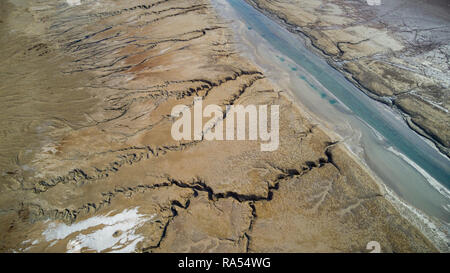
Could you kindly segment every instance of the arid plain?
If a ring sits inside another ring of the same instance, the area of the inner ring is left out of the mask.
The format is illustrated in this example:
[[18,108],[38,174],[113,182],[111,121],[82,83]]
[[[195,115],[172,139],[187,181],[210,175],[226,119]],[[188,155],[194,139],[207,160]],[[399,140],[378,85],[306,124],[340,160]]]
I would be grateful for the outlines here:
[[[0,176],[0,251],[5,252],[91,252],[95,251],[186,252],[365,252],[368,241],[379,241],[384,252],[436,252],[436,248],[385,199],[385,193],[376,181],[333,135],[311,120],[290,100],[286,90],[277,90],[257,67],[240,55],[234,46],[233,34],[224,20],[218,17],[208,0],[98,1],[15,0],[1,2],[0,43],[0,107],[1,143]],[[194,97],[202,97],[204,104],[230,105],[265,104],[280,104],[280,147],[274,152],[262,152],[258,141],[174,141],[170,134],[173,121],[170,110],[177,104],[193,105]]]

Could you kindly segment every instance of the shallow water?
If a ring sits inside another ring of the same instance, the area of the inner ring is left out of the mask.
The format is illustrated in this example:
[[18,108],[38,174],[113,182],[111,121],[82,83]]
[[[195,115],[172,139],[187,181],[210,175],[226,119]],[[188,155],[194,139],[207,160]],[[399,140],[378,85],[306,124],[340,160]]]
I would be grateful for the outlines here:
[[235,0],[215,0],[214,3],[218,11],[224,18],[233,20],[232,25],[237,37],[239,50],[261,67],[264,71],[280,88],[290,90],[302,105],[323,123],[339,134],[350,149],[362,159],[379,178],[400,197],[430,216],[448,225],[450,221],[450,196],[448,188],[450,187],[450,162],[424,139],[410,129],[400,117],[385,105],[371,99],[353,85],[321,58],[310,51],[300,37],[288,31],[243,1]]

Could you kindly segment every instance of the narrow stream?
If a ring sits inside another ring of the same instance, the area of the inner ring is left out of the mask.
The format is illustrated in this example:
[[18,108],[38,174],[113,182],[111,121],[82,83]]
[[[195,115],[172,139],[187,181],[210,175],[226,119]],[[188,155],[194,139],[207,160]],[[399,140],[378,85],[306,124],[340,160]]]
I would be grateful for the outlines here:
[[427,215],[444,224],[444,234],[448,234],[450,219],[450,160],[439,152],[420,136],[410,129],[402,119],[387,106],[368,97],[345,78],[342,74],[326,63],[324,59],[310,51],[301,37],[286,30],[283,26],[267,17],[242,0],[212,0],[213,4],[220,15],[227,20],[231,20],[231,24],[238,42],[237,48],[245,56],[254,61],[277,86],[285,90],[290,90],[299,102],[304,107],[324,124],[343,138],[346,145],[357,155],[364,160],[369,167],[395,194]]

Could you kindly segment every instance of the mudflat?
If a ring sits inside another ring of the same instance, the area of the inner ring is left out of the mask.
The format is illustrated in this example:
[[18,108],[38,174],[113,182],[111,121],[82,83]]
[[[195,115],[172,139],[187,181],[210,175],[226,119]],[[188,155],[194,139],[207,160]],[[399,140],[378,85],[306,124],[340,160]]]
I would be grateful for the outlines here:
[[[369,241],[379,241],[383,252],[436,252],[436,247],[398,212],[385,197],[385,193],[362,165],[329,133],[306,117],[284,92],[275,88],[260,70],[234,48],[232,34],[226,22],[219,18],[208,0],[164,1],[61,1],[52,0],[39,1],[15,0],[1,3],[2,17],[0,25],[1,83],[0,122],[2,130],[0,173],[0,250],[4,252],[260,252],[365,252]],[[229,105],[267,104],[280,106],[280,146],[275,152],[261,152],[259,141],[176,141],[171,137],[172,107],[181,104],[192,106],[195,97],[201,97],[204,104]]]

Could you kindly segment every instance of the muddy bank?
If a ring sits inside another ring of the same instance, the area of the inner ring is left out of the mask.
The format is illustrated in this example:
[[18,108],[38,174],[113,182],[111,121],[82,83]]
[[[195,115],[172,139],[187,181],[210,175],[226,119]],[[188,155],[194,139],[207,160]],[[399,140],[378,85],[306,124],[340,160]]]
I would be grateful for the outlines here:
[[291,31],[303,34],[310,38],[313,46],[328,59],[330,63],[343,73],[357,86],[371,97],[398,109],[413,130],[431,140],[441,152],[449,156],[449,90],[450,83],[448,58],[450,37],[447,31],[450,23],[448,17],[449,5],[438,1],[407,1],[382,1],[381,6],[369,5],[364,1],[283,1],[276,2],[252,0],[248,2],[260,9],[270,13],[288,24]]

